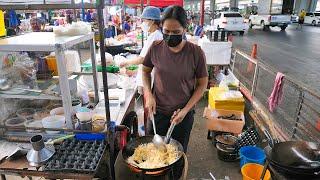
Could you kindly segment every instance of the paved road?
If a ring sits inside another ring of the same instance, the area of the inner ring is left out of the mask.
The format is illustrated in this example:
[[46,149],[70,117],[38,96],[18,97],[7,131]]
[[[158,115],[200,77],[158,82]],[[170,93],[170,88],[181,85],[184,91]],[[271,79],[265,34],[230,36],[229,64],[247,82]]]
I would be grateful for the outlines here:
[[296,30],[296,24],[289,26],[286,31],[280,31],[280,29],[276,27],[267,32],[262,31],[260,27],[254,27],[254,29],[250,29],[243,37],[237,35],[234,40],[234,47],[241,49],[250,53],[252,45],[257,42],[258,46],[258,56],[263,59],[264,62],[299,81],[304,83],[313,90],[318,92],[320,95],[320,79],[319,81],[320,73],[320,27],[304,26],[302,30]]

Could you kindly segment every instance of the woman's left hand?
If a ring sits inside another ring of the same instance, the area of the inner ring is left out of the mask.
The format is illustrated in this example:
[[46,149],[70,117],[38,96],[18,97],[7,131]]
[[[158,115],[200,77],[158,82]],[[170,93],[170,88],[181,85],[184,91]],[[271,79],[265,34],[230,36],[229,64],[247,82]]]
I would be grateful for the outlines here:
[[188,112],[183,109],[179,110],[181,109],[179,109],[175,111],[172,117],[171,123],[175,123],[176,125],[180,123],[184,119]]

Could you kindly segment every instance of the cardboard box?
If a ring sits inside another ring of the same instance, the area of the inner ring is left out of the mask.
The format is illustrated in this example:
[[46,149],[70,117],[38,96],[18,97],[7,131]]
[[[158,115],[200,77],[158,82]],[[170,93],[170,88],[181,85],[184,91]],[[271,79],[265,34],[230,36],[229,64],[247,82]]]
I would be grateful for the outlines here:
[[216,109],[231,110],[244,112],[245,105],[245,101],[243,97],[239,98],[226,98],[225,95],[226,93],[230,92],[228,88],[218,87],[214,87],[210,88],[208,97],[209,107],[213,109]]
[[[226,132],[229,132],[237,134],[241,133],[245,123],[245,120],[244,113],[240,111],[221,110],[217,109],[213,109],[206,107],[208,108],[205,108],[203,115],[207,120],[207,129],[210,130]],[[218,116],[227,116],[231,115],[233,114],[238,118],[242,120],[240,121],[241,120],[236,120],[218,119]]]

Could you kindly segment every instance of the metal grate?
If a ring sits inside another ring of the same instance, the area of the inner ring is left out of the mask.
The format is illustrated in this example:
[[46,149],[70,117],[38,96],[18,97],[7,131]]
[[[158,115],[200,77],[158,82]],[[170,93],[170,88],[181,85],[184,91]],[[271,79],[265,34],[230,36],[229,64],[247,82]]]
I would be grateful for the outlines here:
[[233,72],[238,79],[242,84],[245,87],[250,91],[252,90],[254,78],[255,71],[256,67],[256,63],[249,60],[247,59],[251,58],[251,57],[238,51],[237,50],[234,56],[233,67]]
[[[311,91],[303,84],[297,82],[290,77],[286,76],[284,80],[283,93],[283,98],[281,102],[274,112],[268,111],[268,114],[280,130],[286,135],[288,139],[293,139],[320,142],[320,95],[317,94]],[[247,88],[257,101],[264,106],[264,109],[269,109],[268,98],[271,94],[273,87],[275,78],[278,71],[275,69],[261,62],[261,58],[258,63],[246,54],[239,50],[235,50],[232,67],[233,72],[245,88]],[[249,64],[254,70],[249,70]]]

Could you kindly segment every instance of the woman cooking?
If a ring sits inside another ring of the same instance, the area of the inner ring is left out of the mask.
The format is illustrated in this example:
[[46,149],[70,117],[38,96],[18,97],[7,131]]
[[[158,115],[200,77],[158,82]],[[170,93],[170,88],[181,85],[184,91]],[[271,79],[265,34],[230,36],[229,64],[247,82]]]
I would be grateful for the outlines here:
[[[172,134],[172,138],[180,142],[183,146],[185,153],[187,150],[188,142],[194,119],[194,112],[193,108],[203,95],[208,83],[208,72],[207,72],[205,56],[200,47],[189,42],[183,39],[184,34],[187,26],[187,16],[185,10],[179,6],[171,6],[166,9],[162,18],[163,37],[163,41],[154,41],[144,59],[143,66],[143,78],[144,92],[146,99],[146,106],[149,112],[154,113],[157,133],[163,136],[165,135],[171,123],[175,123],[176,126]],[[151,89],[151,71],[154,70],[155,74],[153,89]],[[148,133],[152,135],[152,128],[148,128]],[[148,126],[151,126],[150,121]]]

